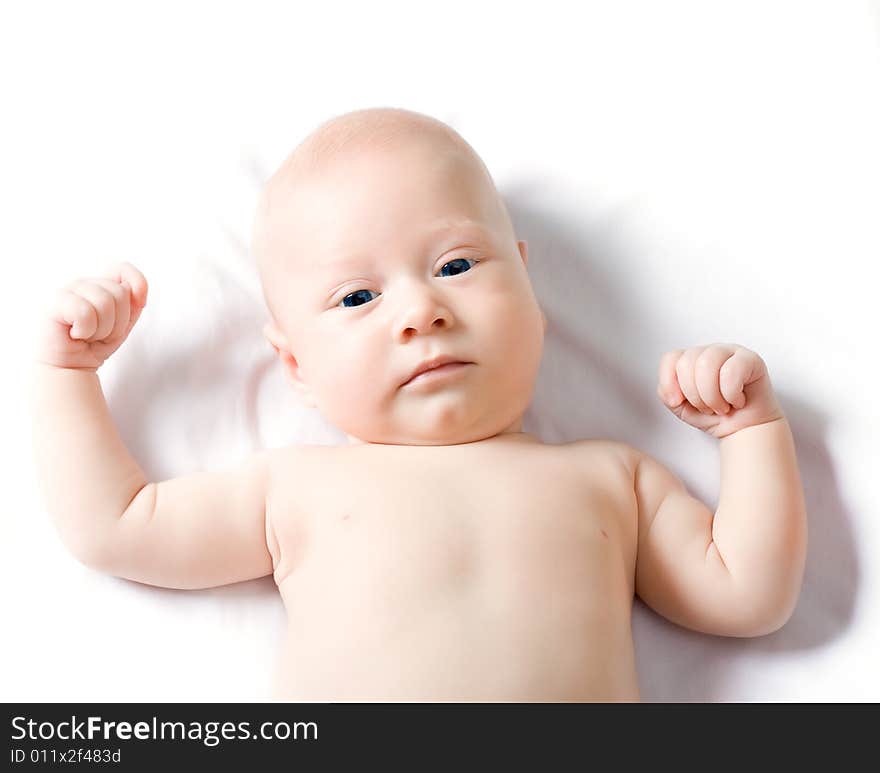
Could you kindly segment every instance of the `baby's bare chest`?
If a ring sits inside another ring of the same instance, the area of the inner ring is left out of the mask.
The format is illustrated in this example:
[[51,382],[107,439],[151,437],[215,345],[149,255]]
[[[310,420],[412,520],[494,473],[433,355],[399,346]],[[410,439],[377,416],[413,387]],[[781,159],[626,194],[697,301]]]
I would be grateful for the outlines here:
[[611,455],[597,448],[579,450],[561,446],[482,448],[455,447],[440,449],[361,448],[319,449],[296,458],[297,469],[284,476],[276,474],[269,506],[271,526],[276,543],[276,579],[286,600],[296,596],[298,608],[317,592],[329,607],[355,597],[368,604],[372,615],[396,615],[402,607],[481,593],[493,597],[496,607],[557,598],[560,605],[589,605],[608,599],[631,600],[635,555],[635,518],[625,476]]

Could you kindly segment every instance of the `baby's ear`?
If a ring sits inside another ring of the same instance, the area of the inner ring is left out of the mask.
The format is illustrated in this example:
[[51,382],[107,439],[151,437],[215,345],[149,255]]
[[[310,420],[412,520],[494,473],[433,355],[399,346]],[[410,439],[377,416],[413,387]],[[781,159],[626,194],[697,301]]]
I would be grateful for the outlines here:
[[279,332],[276,326],[271,321],[264,324],[262,330],[263,334],[273,348],[278,352],[279,346],[277,342],[279,337]]
[[262,331],[265,337],[276,351],[277,354],[282,350],[287,350],[288,346],[286,337],[274,322],[270,321],[264,325]]
[[306,384],[302,380],[298,364],[290,349],[287,338],[274,322],[267,322],[263,328],[263,333],[280,358],[287,379],[300,395],[308,407],[317,407]]
[[517,243],[524,265],[527,265],[528,261],[528,253],[527,242],[523,240],[519,240]]

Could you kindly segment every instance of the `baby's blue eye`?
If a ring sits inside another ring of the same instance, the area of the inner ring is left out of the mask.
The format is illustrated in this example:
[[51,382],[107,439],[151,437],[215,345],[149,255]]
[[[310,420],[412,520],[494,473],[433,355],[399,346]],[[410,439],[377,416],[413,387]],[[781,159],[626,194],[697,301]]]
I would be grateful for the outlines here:
[[[468,271],[471,267],[468,263],[470,262],[475,264],[478,260],[466,258],[458,258],[444,264],[441,270],[441,276],[453,276]],[[356,307],[369,302],[374,299],[367,296],[374,291],[362,289],[346,295],[341,301],[341,305],[345,307]],[[455,266],[447,274],[443,271],[449,266]]]
[[[472,259],[457,258],[445,264],[441,269],[441,276],[451,276],[468,271],[471,267],[467,265],[467,262]],[[458,263],[458,265],[448,273],[443,274],[443,270],[448,266],[453,266]],[[461,264],[465,264],[463,268]]]
[[[347,307],[359,306],[372,300],[372,298],[364,298],[363,296],[373,292],[368,290],[359,290],[345,296],[342,301],[342,304]],[[351,303],[348,303],[349,299],[353,299]]]

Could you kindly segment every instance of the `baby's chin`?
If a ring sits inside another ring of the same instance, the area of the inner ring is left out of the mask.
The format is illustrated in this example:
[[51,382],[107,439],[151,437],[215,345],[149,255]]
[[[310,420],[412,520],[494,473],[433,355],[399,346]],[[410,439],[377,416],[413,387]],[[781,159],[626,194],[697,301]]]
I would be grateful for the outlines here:
[[447,446],[478,442],[506,433],[521,432],[523,417],[528,407],[530,394],[524,390],[487,386],[478,380],[470,381],[462,377],[454,383],[440,384],[406,393],[406,387],[380,406],[366,400],[357,401],[355,394],[348,394],[349,401],[342,400],[342,395],[334,395],[333,403],[321,403],[322,413],[346,436],[349,445],[372,444],[419,446]]

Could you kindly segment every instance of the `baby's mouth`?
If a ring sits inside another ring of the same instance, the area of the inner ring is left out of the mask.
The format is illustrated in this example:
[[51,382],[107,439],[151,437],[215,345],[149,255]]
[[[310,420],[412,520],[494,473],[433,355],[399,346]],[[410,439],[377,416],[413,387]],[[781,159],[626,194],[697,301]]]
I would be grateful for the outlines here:
[[412,377],[401,385],[401,387],[424,384],[433,383],[457,377],[462,372],[475,363],[462,361],[450,361],[450,362],[425,370]]

